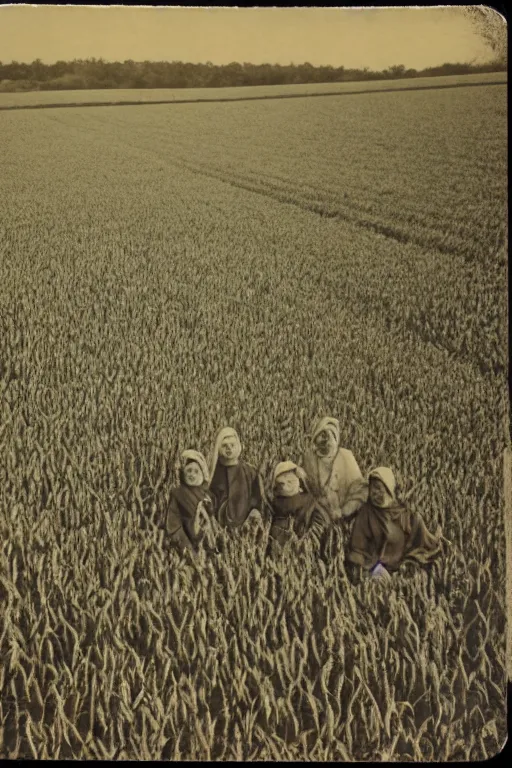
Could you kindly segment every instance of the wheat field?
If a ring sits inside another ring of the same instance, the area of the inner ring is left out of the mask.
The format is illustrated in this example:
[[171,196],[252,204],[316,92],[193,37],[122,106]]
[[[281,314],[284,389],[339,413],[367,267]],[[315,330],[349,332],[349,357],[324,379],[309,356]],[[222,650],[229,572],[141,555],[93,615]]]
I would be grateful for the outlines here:
[[[0,236],[0,756],[12,758],[271,760],[482,760],[500,752],[506,738],[506,566],[502,455],[509,442],[507,375],[506,86],[461,89],[248,103],[23,111],[1,113]],[[182,449],[208,451],[217,428],[228,422],[240,431],[246,458],[268,476],[276,460],[300,458],[312,421],[325,413],[340,418],[343,438],[365,473],[380,463],[393,467],[409,504],[451,543],[430,572],[407,568],[390,583],[349,584],[343,564],[348,528],[333,531],[320,558],[306,539],[275,560],[264,560],[268,526],[256,523],[223,537],[224,556],[187,562],[168,548],[159,529]]]

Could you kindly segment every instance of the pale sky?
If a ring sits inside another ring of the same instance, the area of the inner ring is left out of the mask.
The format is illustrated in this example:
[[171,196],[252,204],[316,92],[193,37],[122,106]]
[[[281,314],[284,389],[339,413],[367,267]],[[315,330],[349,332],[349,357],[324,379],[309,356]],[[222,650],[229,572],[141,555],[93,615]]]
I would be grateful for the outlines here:
[[44,63],[73,59],[102,58],[108,61],[178,60],[196,63],[210,61],[216,65],[232,62],[295,64],[309,62],[314,65],[329,65],[380,70],[397,63],[418,69],[447,62],[488,61],[492,53],[458,7],[364,8],[223,8],[128,7],[20,5],[0,7],[0,62],[30,62],[39,57]]

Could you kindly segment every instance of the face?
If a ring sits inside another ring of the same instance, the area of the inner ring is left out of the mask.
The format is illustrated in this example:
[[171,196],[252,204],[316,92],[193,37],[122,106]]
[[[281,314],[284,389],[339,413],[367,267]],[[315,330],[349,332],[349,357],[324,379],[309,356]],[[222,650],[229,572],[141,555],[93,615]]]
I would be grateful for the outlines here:
[[289,497],[294,496],[300,493],[300,481],[295,472],[291,471],[279,475],[276,480],[275,485],[275,495]]
[[370,479],[369,490],[369,495],[372,503],[379,507],[387,507],[392,500],[392,497],[383,482],[377,478],[373,477]]
[[327,456],[334,452],[337,446],[337,443],[333,433],[329,430],[322,430],[315,439],[314,443],[316,451],[319,456]]
[[203,475],[201,470],[199,466],[196,462],[190,462],[183,468],[183,473],[185,484],[188,486],[200,486],[203,481]]
[[240,444],[238,440],[235,436],[229,436],[224,439],[221,444],[219,450],[219,455],[223,458],[229,460],[237,460],[239,457],[241,452],[241,448]]

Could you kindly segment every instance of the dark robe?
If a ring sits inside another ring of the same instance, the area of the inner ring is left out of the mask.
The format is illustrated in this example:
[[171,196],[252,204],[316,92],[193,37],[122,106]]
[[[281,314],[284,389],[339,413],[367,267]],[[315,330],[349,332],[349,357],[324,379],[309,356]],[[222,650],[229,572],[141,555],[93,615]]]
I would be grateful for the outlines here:
[[403,561],[412,560],[423,564],[428,563],[437,556],[441,548],[439,542],[427,529],[421,516],[408,510],[402,503],[396,502],[392,507],[384,508],[377,507],[368,501],[358,511],[355,519],[347,552],[347,563],[361,566],[366,570],[371,570],[379,561],[390,571],[396,571]]
[[291,497],[275,497],[271,504],[272,522],[270,531],[269,550],[271,551],[283,546],[294,534],[301,539],[307,534],[313,536],[318,544],[324,531],[330,525],[330,518],[310,493],[304,492]]
[[252,509],[258,509],[264,517],[266,506],[261,478],[257,470],[246,462],[240,461],[232,466],[225,466],[219,461],[216,466],[209,489],[213,492],[217,501],[217,520],[223,526],[230,528],[240,527],[247,519]]
[[183,550],[188,549],[195,552],[202,539],[197,517],[197,507],[199,503],[203,502],[207,510],[213,512],[215,507],[215,498],[204,482],[201,486],[189,486],[182,484],[172,490],[166,516],[165,526],[172,542],[178,549]]

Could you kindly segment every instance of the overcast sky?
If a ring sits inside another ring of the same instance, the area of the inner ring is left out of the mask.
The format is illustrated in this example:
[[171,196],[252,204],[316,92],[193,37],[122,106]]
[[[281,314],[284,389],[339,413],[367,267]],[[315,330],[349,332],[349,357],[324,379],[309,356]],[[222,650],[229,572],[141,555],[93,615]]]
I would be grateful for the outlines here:
[[330,65],[380,70],[396,63],[418,69],[447,62],[487,61],[491,56],[491,52],[458,7],[424,8],[240,8],[105,7],[25,5],[0,7],[0,62],[30,62],[37,58],[47,63],[63,60],[101,58],[110,61],[176,60],[220,64],[233,62],[296,64],[308,61],[314,65]]

